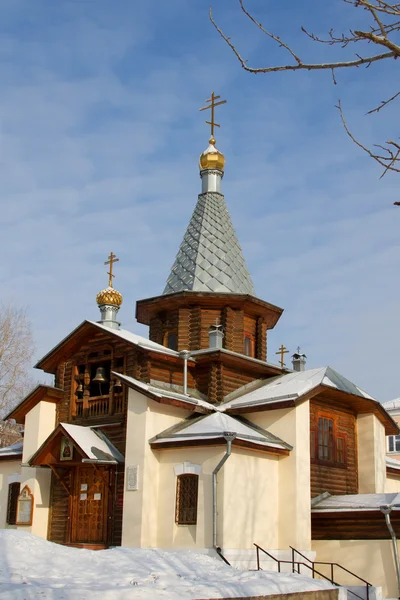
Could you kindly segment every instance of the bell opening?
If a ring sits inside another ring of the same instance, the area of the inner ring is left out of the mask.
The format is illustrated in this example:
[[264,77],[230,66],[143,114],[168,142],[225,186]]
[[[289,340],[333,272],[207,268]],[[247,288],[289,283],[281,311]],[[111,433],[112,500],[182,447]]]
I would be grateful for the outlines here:
[[111,361],[105,361],[100,363],[95,363],[91,365],[90,393],[90,397],[109,395],[110,385]]

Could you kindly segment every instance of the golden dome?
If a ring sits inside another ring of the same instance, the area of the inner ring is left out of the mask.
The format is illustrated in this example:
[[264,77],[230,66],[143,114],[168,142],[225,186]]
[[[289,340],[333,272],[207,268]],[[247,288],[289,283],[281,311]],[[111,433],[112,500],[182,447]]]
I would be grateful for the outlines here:
[[108,288],[104,289],[97,294],[96,299],[98,305],[111,305],[119,307],[123,303],[123,298],[121,293],[112,287],[109,286]]
[[216,169],[222,171],[224,170],[225,160],[224,156],[215,146],[216,141],[214,137],[209,138],[209,145],[207,149],[200,155],[199,164],[201,170],[210,169]]

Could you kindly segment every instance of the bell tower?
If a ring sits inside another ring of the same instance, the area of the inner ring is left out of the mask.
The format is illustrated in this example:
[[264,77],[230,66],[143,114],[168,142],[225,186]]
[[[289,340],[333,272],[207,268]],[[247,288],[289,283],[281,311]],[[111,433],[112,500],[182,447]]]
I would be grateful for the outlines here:
[[255,297],[254,286],[233,227],[222,190],[222,181],[225,169],[225,155],[217,148],[213,130],[220,125],[215,122],[215,107],[224,104],[213,92],[207,101],[208,105],[199,110],[211,110],[211,120],[206,122],[212,128],[208,148],[200,155],[199,166],[202,185],[198,200],[179,249],[162,295],[137,302],[136,317],[139,322],[150,326],[150,339],[178,351],[185,350],[193,351],[204,350],[210,347],[209,330],[217,321],[223,333],[222,349],[266,361],[266,331],[274,327],[282,313],[282,309]]

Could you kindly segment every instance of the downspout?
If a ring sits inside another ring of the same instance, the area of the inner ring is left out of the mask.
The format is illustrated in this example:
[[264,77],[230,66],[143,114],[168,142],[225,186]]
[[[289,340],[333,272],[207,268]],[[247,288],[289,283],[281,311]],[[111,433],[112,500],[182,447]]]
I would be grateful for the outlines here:
[[399,598],[400,598],[400,572],[399,559],[397,547],[397,543],[396,534],[391,523],[390,516],[392,510],[392,506],[385,505],[380,507],[380,511],[384,514],[387,527],[391,536],[392,540],[394,559],[397,577]]
[[187,396],[187,365],[188,359],[191,355],[191,352],[187,350],[182,350],[179,354],[180,358],[182,358],[184,362],[183,377],[183,394]]
[[227,448],[225,454],[214,470],[212,474],[212,488],[213,510],[213,547],[219,554],[220,549],[217,545],[217,475],[220,470],[231,454],[232,448],[232,443],[236,436],[236,433],[230,432],[224,432],[223,435],[227,443]]

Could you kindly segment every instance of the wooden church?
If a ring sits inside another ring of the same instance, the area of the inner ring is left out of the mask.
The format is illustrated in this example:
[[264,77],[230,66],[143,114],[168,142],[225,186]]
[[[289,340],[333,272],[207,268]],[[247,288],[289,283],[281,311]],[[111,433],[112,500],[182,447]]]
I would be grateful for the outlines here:
[[[307,370],[303,353],[293,355],[293,369],[267,361],[267,332],[276,326],[283,310],[257,297],[222,194],[225,159],[213,138],[215,96],[210,98],[212,135],[207,148],[200,156],[201,192],[163,292],[158,296],[137,301],[136,316],[138,322],[149,326],[149,340],[122,328],[117,317],[123,297],[113,286],[115,254],[109,255],[109,286],[96,296],[101,320],[83,322],[35,365],[54,376],[54,386],[40,385],[7,416],[24,425],[25,432],[22,457],[15,459],[14,492],[0,508],[7,527],[16,526],[60,544],[100,549],[118,545],[168,548],[217,549],[233,564],[248,566],[254,563],[254,542],[279,558],[292,546],[309,557],[354,565],[353,542],[360,539],[358,551],[374,557],[376,568],[368,569],[366,579],[379,579],[379,569],[390,540],[377,495],[391,502],[400,490],[400,468],[387,471],[384,436],[398,434],[398,427],[379,402],[329,367]],[[392,522],[400,529],[400,519],[393,513]],[[6,461],[0,454],[0,474]],[[3,477],[3,491],[7,489],[7,480]]]

